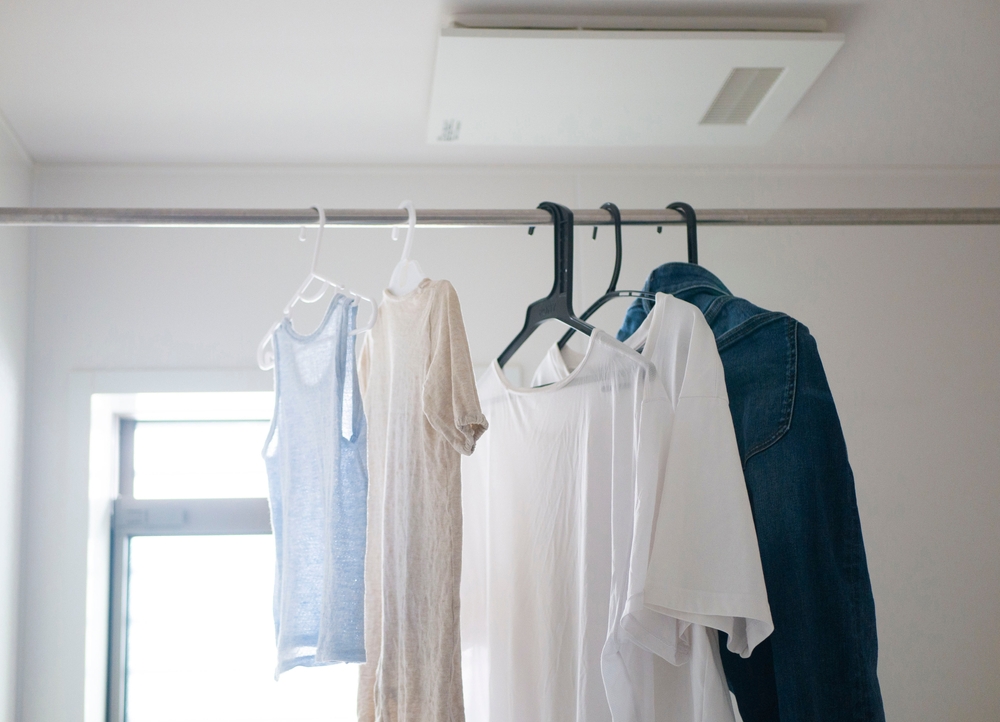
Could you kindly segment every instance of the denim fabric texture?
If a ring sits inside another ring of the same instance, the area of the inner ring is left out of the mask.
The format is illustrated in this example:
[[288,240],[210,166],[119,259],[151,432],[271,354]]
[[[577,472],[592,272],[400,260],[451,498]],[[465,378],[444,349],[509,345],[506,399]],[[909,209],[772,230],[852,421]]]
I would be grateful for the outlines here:
[[[775,632],[745,660],[727,650],[725,634],[719,633],[724,669],[744,722],[862,722],[884,722],[884,712],[877,674],[877,639],[875,611],[856,500],[854,480],[839,419],[814,339],[805,326],[783,313],[767,311],[733,295],[717,277],[698,265],[669,262],[652,271],[643,290],[668,293],[699,307],[714,333],[724,368],[733,419],[757,536]],[[652,307],[652,302],[638,298],[628,310],[618,337],[622,341],[636,330]]]

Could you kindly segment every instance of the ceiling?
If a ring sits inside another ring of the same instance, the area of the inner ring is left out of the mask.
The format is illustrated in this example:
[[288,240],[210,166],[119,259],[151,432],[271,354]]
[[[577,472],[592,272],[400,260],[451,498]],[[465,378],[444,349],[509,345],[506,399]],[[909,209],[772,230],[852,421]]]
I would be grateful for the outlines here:
[[[38,162],[213,163],[474,163],[645,164],[690,163],[832,165],[1000,165],[1000,5],[994,0],[869,0],[852,3],[624,3],[620,2],[520,4],[469,2],[457,6],[432,0],[321,1],[317,0],[142,0],[0,0],[0,109],[29,154]],[[453,12],[526,12],[539,13],[785,15],[827,18],[830,31],[846,34],[846,45],[767,145],[754,148],[604,148],[456,147],[424,144],[437,32]]]

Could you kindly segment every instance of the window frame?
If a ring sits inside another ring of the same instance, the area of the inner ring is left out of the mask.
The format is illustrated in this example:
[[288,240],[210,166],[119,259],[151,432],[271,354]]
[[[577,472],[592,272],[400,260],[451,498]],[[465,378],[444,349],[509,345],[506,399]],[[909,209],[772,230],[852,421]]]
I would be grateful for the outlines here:
[[[135,499],[133,493],[134,467],[134,436],[137,423],[144,421],[125,415],[116,415],[118,450],[117,494],[114,500],[110,528],[110,575],[108,634],[108,653],[106,722],[125,722],[126,692],[129,543],[134,536],[226,535],[272,534],[268,498],[178,499]],[[194,418],[189,421],[231,421],[238,423],[247,419],[216,419]]]

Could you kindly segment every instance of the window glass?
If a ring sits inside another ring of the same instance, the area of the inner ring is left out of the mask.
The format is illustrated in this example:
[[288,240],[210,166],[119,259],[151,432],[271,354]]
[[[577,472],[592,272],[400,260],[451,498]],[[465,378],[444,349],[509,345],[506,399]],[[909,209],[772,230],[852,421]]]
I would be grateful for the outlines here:
[[130,542],[128,583],[125,722],[347,722],[356,720],[357,665],[343,665],[294,669],[273,680],[276,658],[271,607],[274,559],[273,538],[269,535],[133,537]]
[[135,426],[133,497],[140,499],[221,498],[264,497],[268,495],[266,472],[261,452],[270,425],[270,421],[138,421]]

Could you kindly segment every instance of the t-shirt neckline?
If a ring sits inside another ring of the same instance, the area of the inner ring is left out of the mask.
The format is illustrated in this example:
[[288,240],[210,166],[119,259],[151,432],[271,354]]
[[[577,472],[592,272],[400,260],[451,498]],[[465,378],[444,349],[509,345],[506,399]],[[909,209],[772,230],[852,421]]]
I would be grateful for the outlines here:
[[387,288],[383,290],[383,300],[387,301],[398,302],[405,301],[416,296],[430,285],[432,281],[430,278],[423,278],[420,282],[413,290],[401,295],[397,295]]
[[565,377],[551,384],[537,387],[516,387],[508,379],[495,358],[491,365],[494,374],[507,391],[517,394],[533,394],[551,392],[557,390],[570,383],[581,371],[587,364],[596,345],[596,338],[605,333],[596,327],[589,337],[586,350],[578,365]]

